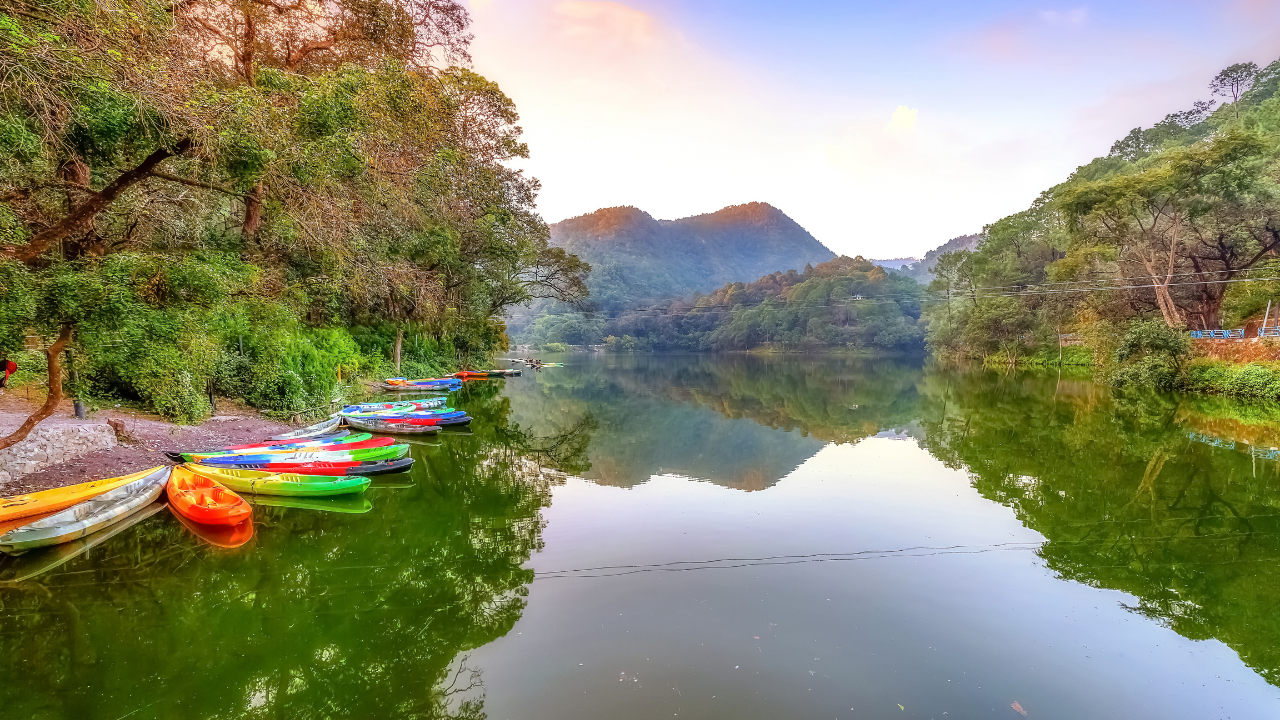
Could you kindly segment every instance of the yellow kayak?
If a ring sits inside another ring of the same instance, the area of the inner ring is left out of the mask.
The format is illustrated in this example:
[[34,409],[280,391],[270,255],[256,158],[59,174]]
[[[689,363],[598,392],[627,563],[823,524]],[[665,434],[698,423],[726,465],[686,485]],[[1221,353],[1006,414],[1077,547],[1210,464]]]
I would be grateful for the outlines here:
[[57,512],[144,477],[159,468],[150,468],[130,475],[119,477],[99,480],[12,497],[0,498],[0,523]]

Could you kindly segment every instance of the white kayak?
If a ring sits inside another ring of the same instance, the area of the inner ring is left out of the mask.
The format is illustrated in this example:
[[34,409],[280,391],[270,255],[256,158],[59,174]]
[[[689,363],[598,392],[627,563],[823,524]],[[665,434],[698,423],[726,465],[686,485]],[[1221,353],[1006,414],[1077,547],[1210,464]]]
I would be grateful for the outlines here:
[[316,436],[327,433],[337,428],[342,419],[335,418],[325,420],[310,426],[305,427],[290,433],[274,436],[270,439],[275,440],[289,440]]
[[169,479],[171,467],[158,467],[143,477],[39,520],[12,530],[0,536],[0,552],[17,554],[37,548],[69,542],[106,528],[124,519],[157,499],[163,491]]

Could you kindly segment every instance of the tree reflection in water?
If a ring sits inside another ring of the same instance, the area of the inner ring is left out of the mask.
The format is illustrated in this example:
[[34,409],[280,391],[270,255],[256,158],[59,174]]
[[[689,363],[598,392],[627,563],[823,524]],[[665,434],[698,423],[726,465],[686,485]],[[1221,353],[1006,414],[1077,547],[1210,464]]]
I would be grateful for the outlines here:
[[1174,395],[1134,394],[1113,397],[1091,382],[949,370],[931,371],[922,387],[925,446],[948,465],[968,469],[975,487],[986,497],[1011,507],[1023,523],[1048,538],[1039,553],[1060,576],[1092,586],[1126,591],[1138,598],[1132,610],[1159,621],[1189,639],[1219,639],[1272,684],[1280,684],[1280,560],[1280,466],[1273,460],[1260,460],[1247,453],[1190,440],[1188,428],[1226,428],[1253,438],[1275,434],[1259,423],[1275,420],[1277,408]]
[[264,506],[255,507],[256,538],[244,547],[229,551],[202,544],[170,516],[162,513],[36,579],[0,587],[0,705],[6,718],[118,718],[138,710],[138,717],[320,717],[483,718],[481,673],[467,664],[465,652],[506,634],[522,614],[532,571],[522,567],[541,546],[541,510],[549,504],[551,486],[562,476],[555,468],[580,469],[592,424],[586,419],[558,438],[538,439],[508,423],[509,403],[489,384],[468,387],[458,401],[475,418],[473,434],[448,437],[436,446],[415,446],[414,484],[408,488],[369,491],[374,510],[358,515]]

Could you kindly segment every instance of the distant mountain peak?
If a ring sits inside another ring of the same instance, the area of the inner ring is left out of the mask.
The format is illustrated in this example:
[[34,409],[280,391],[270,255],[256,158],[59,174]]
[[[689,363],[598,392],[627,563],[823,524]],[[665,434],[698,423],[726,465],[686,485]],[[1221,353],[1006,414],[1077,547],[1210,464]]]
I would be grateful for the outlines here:
[[797,269],[831,260],[836,255],[781,210],[765,202],[750,202],[695,216],[672,220],[656,221],[649,213],[631,206],[605,208],[551,225],[551,242],[583,258],[595,268],[588,283],[599,302],[619,305],[665,298],[686,297],[697,292],[708,292],[730,281],[750,281],[773,272]]

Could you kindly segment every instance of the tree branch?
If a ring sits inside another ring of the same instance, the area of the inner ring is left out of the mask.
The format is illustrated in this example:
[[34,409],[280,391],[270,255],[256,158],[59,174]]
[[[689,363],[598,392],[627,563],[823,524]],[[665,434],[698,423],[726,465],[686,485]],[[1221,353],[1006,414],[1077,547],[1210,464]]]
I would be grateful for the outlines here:
[[33,236],[27,245],[1,247],[0,253],[26,263],[32,262],[60,240],[85,230],[91,226],[96,216],[117,199],[120,194],[152,175],[159,164],[168,158],[185,153],[192,145],[191,139],[183,139],[173,148],[160,148],[154,151],[136,167],[122,173],[111,183],[98,192],[90,194],[88,198],[69,212],[61,221]]
[[182,177],[161,172],[153,171],[149,176],[169,181],[205,189],[213,190],[237,197],[241,197],[245,194],[216,184]]
[[43,406],[33,414],[15,431],[6,437],[0,439],[0,450],[10,447],[25,439],[38,423],[49,417],[56,409],[63,397],[60,361],[61,354],[71,340],[72,332],[72,324],[64,323],[56,340],[46,351],[49,380],[49,394]]

